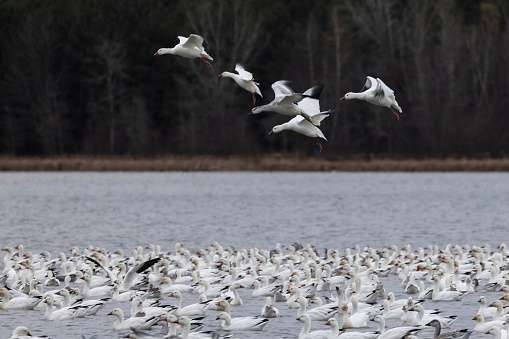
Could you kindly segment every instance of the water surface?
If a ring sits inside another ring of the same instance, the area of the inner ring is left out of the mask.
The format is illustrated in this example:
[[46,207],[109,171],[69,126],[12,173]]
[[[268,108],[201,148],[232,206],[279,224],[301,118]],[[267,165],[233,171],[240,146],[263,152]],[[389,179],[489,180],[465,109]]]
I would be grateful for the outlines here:
[[[381,249],[394,245],[411,244],[414,249],[431,244],[444,248],[447,244],[490,245],[495,246],[508,239],[509,213],[509,173],[276,173],[242,172],[98,173],[24,172],[0,174],[0,247],[24,244],[26,249],[36,253],[46,249],[55,256],[60,252],[68,252],[71,246],[82,248],[89,245],[103,247],[110,251],[120,248],[129,253],[136,245],[158,244],[166,251],[173,251],[176,242],[182,242],[187,249],[205,248],[214,240],[226,247],[271,249],[278,243],[312,243],[321,251],[325,248],[336,248],[343,254],[345,248],[357,244]],[[15,323],[25,323],[29,320],[36,333],[50,335],[56,338],[79,338],[82,333],[87,338],[118,337],[111,329],[113,318],[104,315],[114,307],[107,307],[91,320],[86,318],[56,324],[42,321],[43,307],[36,312],[0,312],[0,338],[8,337]],[[286,317],[270,322],[266,332],[241,334],[243,338],[268,337],[296,338],[301,327],[291,312],[286,312]],[[458,325],[474,325],[471,319],[477,307],[477,296],[471,295],[462,302],[462,311],[446,303],[438,303],[437,308],[444,309],[451,314],[464,313]],[[247,291],[242,291],[247,305],[241,308],[242,312],[257,314],[263,305]],[[402,297],[398,281],[392,280],[384,283]],[[218,329],[216,321],[210,318],[210,329]]]

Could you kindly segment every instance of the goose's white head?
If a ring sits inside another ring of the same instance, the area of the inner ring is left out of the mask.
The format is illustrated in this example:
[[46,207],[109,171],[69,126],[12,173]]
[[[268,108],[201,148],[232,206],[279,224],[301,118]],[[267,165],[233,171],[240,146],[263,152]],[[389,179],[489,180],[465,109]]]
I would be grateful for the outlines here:
[[264,111],[264,107],[262,106],[256,106],[258,107],[254,107],[250,113],[252,114],[256,114],[260,113]]
[[275,133],[273,134],[278,133],[284,130],[284,127],[281,125],[276,125],[278,126],[274,126],[272,130],[269,133],[269,135]]
[[172,54],[172,50],[174,49],[171,48],[161,48],[157,50],[154,54],[155,55]]
[[354,99],[354,94],[356,93],[350,92],[346,93],[340,100],[347,100]]

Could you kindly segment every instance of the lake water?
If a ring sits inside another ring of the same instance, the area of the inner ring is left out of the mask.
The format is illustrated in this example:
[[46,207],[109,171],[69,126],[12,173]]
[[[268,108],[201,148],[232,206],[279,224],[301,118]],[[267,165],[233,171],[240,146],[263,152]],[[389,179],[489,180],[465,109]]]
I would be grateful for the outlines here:
[[[136,245],[158,244],[166,251],[174,251],[175,242],[180,242],[190,250],[205,248],[215,240],[225,247],[271,249],[279,242],[288,245],[295,242],[315,245],[317,249],[334,248],[344,255],[344,248],[357,244],[382,249],[394,244],[400,247],[409,243],[413,249],[431,244],[444,248],[447,244],[490,245],[494,247],[509,240],[509,173],[272,173],[242,172],[96,173],[24,172],[0,174],[0,247],[22,245],[35,254],[47,249],[54,257],[60,252],[68,253],[71,246],[82,248],[91,244],[112,251],[121,247],[128,255]],[[0,338],[8,337],[15,324],[27,324],[37,334],[45,334],[57,338],[107,338],[121,337],[111,329],[114,318],[104,315],[113,308],[108,306],[95,317],[61,322],[43,322],[43,308],[33,311],[0,312]],[[286,309],[283,318],[272,320],[263,332],[242,333],[241,338],[297,337],[302,324]],[[441,308],[446,313],[463,315],[453,327],[473,327],[478,295],[469,295],[459,304],[442,302],[426,307]],[[242,312],[258,314],[264,303],[251,297],[250,290],[241,291],[246,306],[231,311],[240,316]],[[387,291],[392,290],[402,298],[398,281],[383,281]],[[208,329],[218,329],[218,321],[209,319]],[[492,301],[498,294],[486,293],[487,298]],[[313,330],[324,326],[313,322]]]

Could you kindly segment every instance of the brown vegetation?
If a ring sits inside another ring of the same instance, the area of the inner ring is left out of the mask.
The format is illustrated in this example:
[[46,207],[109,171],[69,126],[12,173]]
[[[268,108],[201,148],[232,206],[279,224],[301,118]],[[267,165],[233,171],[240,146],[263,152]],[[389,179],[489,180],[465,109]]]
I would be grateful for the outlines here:
[[120,157],[88,157],[84,156],[68,157],[0,157],[0,171],[343,171],[347,172],[366,171],[408,172],[429,171],[473,171],[477,172],[488,171],[509,171],[509,158],[491,159],[476,159],[458,158],[436,159],[393,159],[337,158],[332,159],[305,157],[296,155],[284,156],[278,154],[246,157],[240,156],[233,157],[199,156],[171,156],[148,158]]

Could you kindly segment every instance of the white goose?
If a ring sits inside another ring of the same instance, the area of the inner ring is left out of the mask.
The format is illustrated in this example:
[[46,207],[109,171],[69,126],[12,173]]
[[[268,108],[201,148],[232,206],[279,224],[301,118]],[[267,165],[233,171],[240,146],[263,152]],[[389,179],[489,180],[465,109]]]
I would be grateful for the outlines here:
[[491,318],[495,315],[497,311],[496,307],[489,307],[487,306],[487,302],[485,296],[480,296],[478,300],[478,301],[480,304],[480,306],[477,312],[477,314],[482,314],[484,318]]
[[274,126],[269,134],[276,133],[286,130],[291,130],[315,139],[321,153],[322,149],[320,138],[327,141],[327,140],[322,131],[318,127],[323,119],[329,116],[330,110],[328,111],[320,112],[319,97],[323,88],[323,85],[317,85],[304,92],[303,95],[309,96],[304,98],[299,102],[297,102],[297,105],[305,114],[298,115],[289,121],[283,124]]
[[310,332],[311,326],[311,320],[309,316],[310,315],[304,314],[300,316],[296,319],[303,323],[303,326],[299,334],[298,339],[328,339],[329,335],[331,334],[331,330],[319,330]]
[[183,293],[190,293],[194,291],[194,289],[192,286],[184,284],[173,284],[171,278],[169,277],[165,277],[159,283],[160,287],[159,288],[161,293],[163,294],[167,294],[175,291],[179,291]]
[[29,331],[27,327],[23,326],[19,326],[14,329],[10,338],[11,339],[39,339],[48,338],[46,337],[41,337],[33,336]]
[[175,47],[171,48],[161,48],[153,55],[159,55],[168,54],[177,55],[186,58],[198,58],[206,67],[211,68],[211,64],[205,59],[212,60],[214,59],[204,50],[203,43],[204,39],[200,36],[195,34],[191,34],[188,38],[182,36],[178,36],[179,42]]
[[393,113],[396,117],[399,122],[399,115],[393,108],[397,110],[399,113],[403,113],[401,108],[396,101],[394,91],[387,86],[381,79],[377,78],[376,79],[368,75],[366,82],[364,86],[359,93],[349,92],[344,95],[340,100],[345,100],[358,99],[363,100],[375,105],[380,106],[388,107]]
[[143,317],[131,317],[127,319],[124,319],[124,314],[121,308],[116,308],[106,315],[113,315],[117,317],[117,320],[114,322],[113,327],[116,330],[144,329],[150,329],[159,319],[156,317],[154,317],[147,319]]
[[374,339],[381,333],[377,331],[359,332],[351,332],[351,331],[340,333],[338,321],[334,318],[330,318],[325,324],[331,326],[331,332],[328,337],[328,339],[335,339],[339,337],[342,339]]
[[256,101],[255,93],[262,97],[263,97],[258,87],[259,83],[255,82],[252,73],[248,72],[240,63],[237,63],[235,69],[238,74],[233,73],[226,71],[220,74],[219,76],[232,78],[236,83],[247,91],[252,93],[253,101],[253,106]]
[[[494,339],[506,339],[508,338],[508,334],[507,330],[502,332],[500,328],[495,326],[495,327],[490,328],[489,330],[484,333],[493,335]],[[467,339],[465,338],[460,338],[463,339]]]
[[476,322],[476,324],[473,330],[477,332],[485,333],[487,331],[493,327],[498,327],[500,328],[505,325],[503,320],[497,320],[486,322],[485,321],[484,316],[480,314],[476,314],[473,318]]
[[457,316],[442,316],[438,314],[428,313],[421,304],[417,304],[408,310],[417,312],[417,314],[411,322],[412,325],[424,325],[434,319],[438,320],[443,328],[449,328],[452,324],[457,318]]
[[265,318],[274,318],[279,317],[279,312],[278,308],[274,307],[272,302],[272,298],[269,296],[270,297],[266,297],[266,301],[261,311],[261,316]]
[[394,327],[390,329],[386,330],[385,327],[385,319],[380,315],[376,315],[373,320],[379,325],[378,331],[380,333],[377,339],[400,339],[408,332],[412,333],[416,333],[425,327],[412,326],[408,326]]
[[249,331],[247,330],[256,331],[261,331],[267,323],[268,323],[269,319],[263,318],[251,317],[231,318],[229,314],[225,312],[221,312],[215,320],[221,320],[221,328],[225,331]]
[[0,288],[0,295],[4,297],[0,302],[0,309],[6,310],[15,309],[26,309],[33,310],[42,300],[42,296],[35,296],[19,297],[11,299],[8,290],[5,288]]
[[352,328],[365,327],[367,326],[368,315],[361,317],[350,317],[350,316],[348,312],[348,303],[344,302],[342,306],[342,321],[341,328],[344,329]]
[[433,278],[434,282],[434,286],[432,294],[432,300],[434,301],[443,300],[454,301],[458,301],[462,299],[464,297],[467,292],[454,291],[448,290],[440,290],[440,286],[441,278],[437,275],[436,274]]
[[208,300],[204,302],[196,303],[187,305],[182,308],[182,293],[179,291],[174,291],[167,296],[176,298],[176,302],[175,306],[178,308],[173,312],[177,317],[190,316],[204,316],[208,310],[210,306],[213,301],[212,300]]
[[107,285],[91,288],[91,285],[92,277],[87,274],[80,278],[85,281],[85,285],[81,293],[84,297],[104,297],[109,296],[113,294],[113,285]]
[[162,338],[172,338],[193,339],[224,339],[230,336],[219,336],[217,333],[209,331],[197,332],[191,332],[191,319],[185,316],[183,316],[170,322],[178,324],[182,327],[182,330],[178,337],[171,333],[170,333]]
[[333,317],[338,312],[338,308],[331,308],[317,307],[313,309],[307,310],[307,304],[308,302],[306,298],[299,296],[296,300],[299,304],[299,309],[297,315],[299,317],[304,314],[308,314],[312,321],[325,321]]
[[46,311],[44,317],[45,320],[62,320],[75,318],[81,314],[80,306],[75,306],[62,308],[60,309],[54,310],[54,300],[52,295],[48,295],[42,302],[47,304]]
[[255,279],[253,282],[254,289],[252,293],[253,296],[260,296],[271,297],[280,289],[282,285],[275,284],[273,285],[262,286],[260,281],[258,280],[260,279]]
[[301,93],[296,93],[291,89],[289,80],[281,80],[273,83],[272,86],[275,96],[274,100],[268,104],[254,107],[251,111],[251,114],[258,114],[265,111],[269,111],[289,116],[296,116],[300,115],[313,124],[315,124],[309,115],[303,109],[296,105],[296,104],[306,97],[315,97],[315,91],[321,91],[321,86],[315,86],[315,90],[312,91],[311,95],[305,95]]

